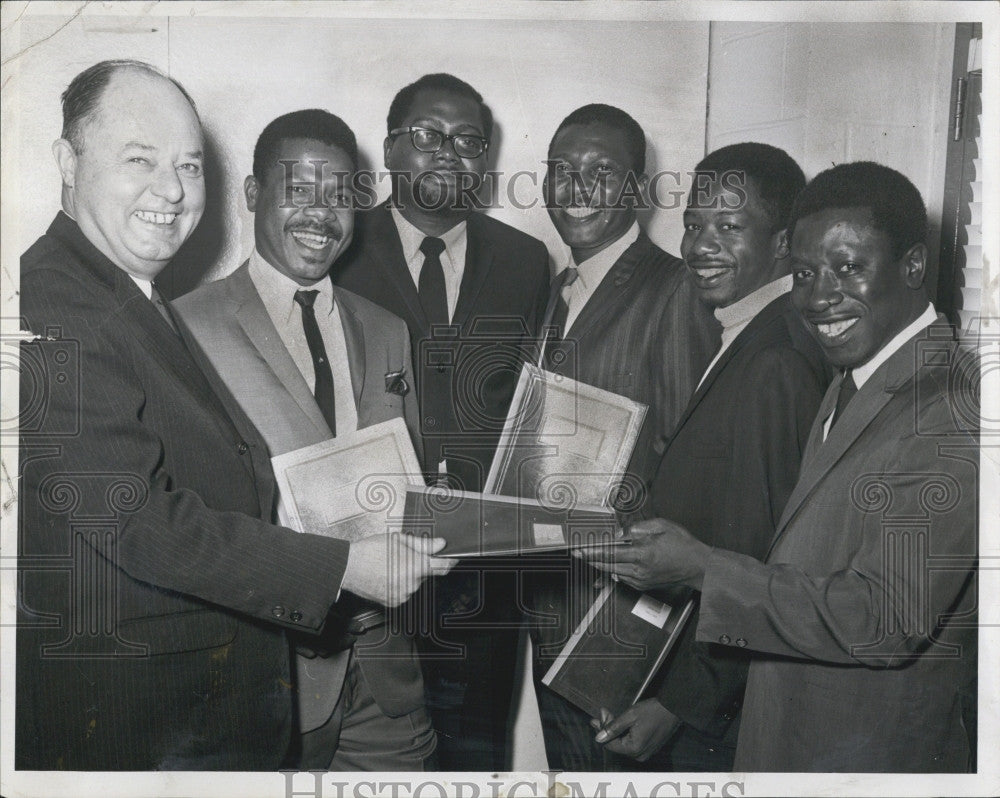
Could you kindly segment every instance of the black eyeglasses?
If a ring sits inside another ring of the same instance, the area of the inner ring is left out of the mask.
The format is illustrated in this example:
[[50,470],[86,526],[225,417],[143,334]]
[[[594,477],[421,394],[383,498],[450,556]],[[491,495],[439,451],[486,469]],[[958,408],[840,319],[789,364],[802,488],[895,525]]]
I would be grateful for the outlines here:
[[389,136],[396,136],[408,133],[414,148],[421,152],[434,153],[439,151],[446,142],[451,142],[455,152],[459,157],[472,159],[480,157],[486,150],[489,142],[486,138],[471,134],[459,134],[449,135],[434,129],[416,126],[412,126],[389,130]]

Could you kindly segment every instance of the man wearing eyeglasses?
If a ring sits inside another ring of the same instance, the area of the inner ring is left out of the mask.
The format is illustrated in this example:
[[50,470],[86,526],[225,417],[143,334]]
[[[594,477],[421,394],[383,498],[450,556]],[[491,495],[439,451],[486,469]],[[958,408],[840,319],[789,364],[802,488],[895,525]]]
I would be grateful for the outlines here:
[[[450,74],[428,74],[399,91],[389,107],[383,160],[392,177],[392,199],[358,218],[354,242],[334,276],[339,285],[371,300],[404,319],[410,329],[425,470],[430,480],[470,492],[482,489],[523,360],[531,357],[533,340],[544,311],[548,290],[548,255],[541,242],[475,210],[475,191],[487,169],[493,116],[476,89]],[[439,766],[445,770],[493,770],[506,768],[506,726],[511,702],[516,648],[515,577],[510,564],[482,562],[433,583],[431,634],[422,641],[429,708],[439,736]]]

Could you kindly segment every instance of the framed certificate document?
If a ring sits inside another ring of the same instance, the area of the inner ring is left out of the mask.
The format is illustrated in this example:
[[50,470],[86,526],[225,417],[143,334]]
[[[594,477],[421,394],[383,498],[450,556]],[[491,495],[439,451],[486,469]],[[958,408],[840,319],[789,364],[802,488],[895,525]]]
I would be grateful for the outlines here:
[[402,516],[408,486],[424,486],[421,470],[405,422],[400,417],[275,457],[271,460],[280,493],[279,516],[281,523],[294,529],[354,541],[367,536],[398,529],[398,519]]
[[525,364],[522,370],[495,456],[482,492],[521,497],[551,504],[609,506],[622,486],[623,477],[647,410],[646,406],[622,396]]

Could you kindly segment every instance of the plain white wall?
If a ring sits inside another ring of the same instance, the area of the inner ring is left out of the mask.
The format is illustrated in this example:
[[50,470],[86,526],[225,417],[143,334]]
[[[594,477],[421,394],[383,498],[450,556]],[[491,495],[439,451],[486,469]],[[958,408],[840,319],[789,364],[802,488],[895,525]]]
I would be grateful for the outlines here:
[[[711,30],[707,134],[708,150],[739,141],[760,141],[784,148],[801,165],[808,179],[835,163],[871,159],[901,171],[918,187],[928,208],[931,230],[929,249],[936,268],[943,194],[945,158],[950,119],[948,107],[955,32],[954,24],[840,23],[771,22],[767,23],[713,22]],[[936,284],[936,271],[931,271],[930,286]]]
[[[630,112],[646,130],[651,167],[685,171],[703,155],[709,23],[598,21],[205,17],[180,15],[164,17],[82,17],[60,28],[65,19],[33,18],[22,27],[24,40],[41,40],[22,57],[16,81],[21,90],[21,170],[31,171],[36,201],[22,207],[21,244],[24,249],[47,227],[58,201],[59,182],[49,149],[60,129],[59,94],[78,71],[101,58],[130,56],[150,61],[180,81],[194,97],[213,146],[216,169],[209,174],[209,205],[202,223],[173,268],[219,277],[235,268],[252,248],[252,218],[242,205],[242,181],[251,168],[253,146],[261,129],[280,113],[307,107],[324,107],[343,117],[355,130],[364,161],[381,170],[386,111],[397,90],[425,73],[448,70],[474,85],[494,111],[498,134],[490,168],[506,174],[525,169],[538,174],[538,190],[523,178],[517,182],[519,199],[540,203],[530,211],[498,206],[489,213],[544,240],[555,260],[563,258],[564,249],[542,206],[540,185],[548,143],[558,123],[570,111],[589,102],[608,102]],[[676,254],[682,232],[680,208],[655,211],[645,219],[652,239]]]

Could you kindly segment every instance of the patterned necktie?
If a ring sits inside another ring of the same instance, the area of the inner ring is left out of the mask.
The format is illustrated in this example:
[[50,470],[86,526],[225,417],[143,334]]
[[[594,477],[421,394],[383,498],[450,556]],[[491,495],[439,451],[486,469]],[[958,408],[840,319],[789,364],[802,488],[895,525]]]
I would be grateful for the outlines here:
[[420,250],[425,256],[418,280],[418,294],[426,317],[430,326],[449,324],[449,314],[444,275],[440,255],[446,249],[442,239],[428,236],[421,242]]
[[561,340],[565,333],[564,326],[569,313],[568,303],[565,297],[566,289],[574,283],[578,276],[578,270],[574,267],[567,267],[554,279],[542,324],[541,332],[544,337],[541,344],[541,350],[538,360],[538,366],[544,368],[553,366],[552,355],[549,345]]
[[313,363],[315,376],[314,397],[333,435],[336,436],[335,399],[333,377],[320,330],[317,322],[313,305],[319,292],[315,290],[298,290],[294,296],[294,301],[301,306],[303,327]]
[[564,328],[568,317],[569,309],[567,297],[566,298],[567,291],[577,279],[579,275],[578,270],[574,267],[569,267],[563,271],[563,280],[562,285],[556,297],[555,308],[552,317],[552,325],[557,326],[557,334],[560,339],[565,337],[566,330]]
[[841,416],[849,402],[858,391],[858,388],[854,379],[852,371],[848,368],[845,372],[839,391],[836,405],[830,427],[831,431]]

